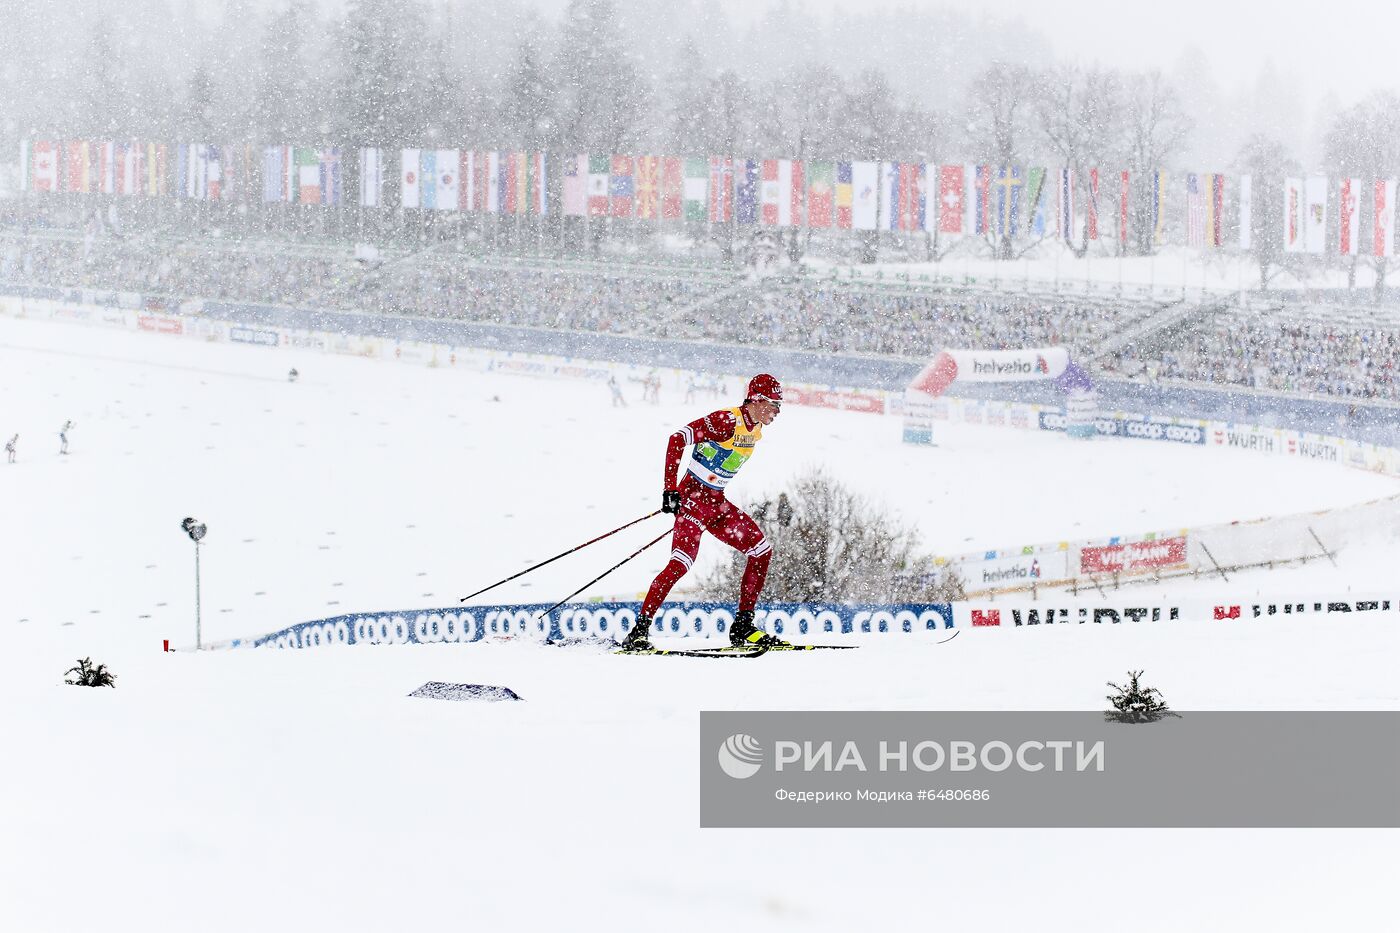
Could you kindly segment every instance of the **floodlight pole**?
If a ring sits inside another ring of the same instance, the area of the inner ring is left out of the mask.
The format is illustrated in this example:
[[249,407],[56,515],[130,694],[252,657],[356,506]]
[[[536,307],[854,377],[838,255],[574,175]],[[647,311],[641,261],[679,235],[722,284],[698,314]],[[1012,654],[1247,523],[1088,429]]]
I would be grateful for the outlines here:
[[195,567],[196,573],[195,577],[196,591],[196,650],[200,650],[202,646],[201,631],[201,608],[200,585],[200,543],[196,539],[195,544]]
[[200,575],[200,540],[207,532],[207,527],[192,517],[187,517],[180,525],[195,544],[195,581],[196,609],[196,651],[200,650],[202,646]]

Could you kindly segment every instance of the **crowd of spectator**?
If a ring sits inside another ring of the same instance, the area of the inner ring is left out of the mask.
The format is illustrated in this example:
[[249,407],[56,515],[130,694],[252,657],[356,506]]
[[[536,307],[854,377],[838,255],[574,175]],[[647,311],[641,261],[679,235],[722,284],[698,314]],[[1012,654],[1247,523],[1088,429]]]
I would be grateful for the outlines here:
[[1400,335],[1393,329],[1340,324],[1336,322],[1284,320],[1240,313],[1220,316],[1208,324],[1185,333],[1175,347],[1148,358],[1129,356],[1123,368],[1130,373],[1139,367],[1147,378],[1173,379],[1311,395],[1371,400],[1400,401]]
[[286,253],[255,252],[206,243],[155,250],[122,239],[9,238],[0,249],[0,280],[64,286],[79,286],[166,296],[197,297],[212,300],[247,300],[256,295],[263,302],[296,305],[313,302],[329,283],[354,272],[353,260]]
[[926,357],[948,347],[1010,348],[1066,344],[1087,353],[1103,335],[1153,309],[1151,304],[1096,305],[976,292],[895,291],[842,283],[694,273],[642,274],[600,266],[585,270],[475,262],[449,252],[427,254],[402,261],[363,265],[344,255],[313,256],[204,241],[162,250],[110,238],[91,242],[59,239],[10,241],[0,260],[0,279],[198,298],[315,306],[637,336],[658,336],[849,353]]
[[[1011,295],[983,291],[881,288],[831,280],[758,278],[712,271],[660,274],[615,267],[491,262],[439,250],[383,263],[360,263],[344,252],[310,256],[303,250],[203,240],[161,249],[117,238],[8,237],[0,242],[0,281],[110,289],[157,295],[360,310],[531,327],[925,359],[948,347],[995,349],[1065,345],[1081,360],[1098,354],[1106,338],[1159,309],[1157,304]],[[1214,317],[1185,332],[1169,350],[1147,356],[1130,347],[1102,364],[1132,378],[1184,380],[1306,394],[1400,401],[1396,379],[1400,340],[1394,330],[1338,321],[1281,319],[1241,312]]]

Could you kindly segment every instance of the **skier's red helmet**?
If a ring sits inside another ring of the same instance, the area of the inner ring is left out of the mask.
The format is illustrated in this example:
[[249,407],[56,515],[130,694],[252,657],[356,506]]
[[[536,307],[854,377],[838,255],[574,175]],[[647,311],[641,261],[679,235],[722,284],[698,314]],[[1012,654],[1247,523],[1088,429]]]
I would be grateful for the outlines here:
[[767,374],[759,374],[751,379],[748,384],[746,399],[751,400],[759,399],[781,404],[783,396],[781,384],[774,376]]

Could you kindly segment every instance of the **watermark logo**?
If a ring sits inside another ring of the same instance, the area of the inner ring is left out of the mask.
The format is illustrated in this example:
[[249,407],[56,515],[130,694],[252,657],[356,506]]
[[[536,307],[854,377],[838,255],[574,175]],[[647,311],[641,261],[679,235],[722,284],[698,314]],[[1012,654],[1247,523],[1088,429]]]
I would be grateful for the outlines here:
[[718,761],[723,771],[731,778],[744,779],[751,777],[762,767],[763,751],[761,744],[750,735],[740,733],[731,735],[721,744],[718,754]]

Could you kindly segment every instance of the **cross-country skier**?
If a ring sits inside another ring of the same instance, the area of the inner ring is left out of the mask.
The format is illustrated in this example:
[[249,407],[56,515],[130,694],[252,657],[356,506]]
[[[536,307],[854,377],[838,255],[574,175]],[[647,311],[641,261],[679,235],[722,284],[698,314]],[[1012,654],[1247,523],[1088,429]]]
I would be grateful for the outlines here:
[[[637,622],[622,644],[624,650],[642,651],[652,649],[649,637],[651,621],[675,583],[690,569],[698,552],[701,535],[705,530],[747,556],[734,623],[729,632],[731,645],[779,647],[787,643],[759,630],[753,623],[755,606],[765,581],[772,548],[754,519],[726,499],[725,488],[752,454],[762,435],[762,428],[773,423],[779,413],[783,394],[778,379],[764,373],[750,380],[744,402],[738,407],[715,411],[682,427],[670,436],[665,459],[662,511],[676,515],[672,557],[651,585]],[[677,483],[678,470],[687,447],[691,447],[684,478]]]
[[12,464],[16,462],[16,447],[18,436],[18,432],[6,442],[5,448],[8,463]]
[[74,427],[74,423],[70,420],[66,420],[59,433],[61,443],[60,450],[60,454],[68,454],[68,441],[67,432]]
[[607,383],[611,393],[612,407],[628,407],[619,385],[614,375],[610,375]]

